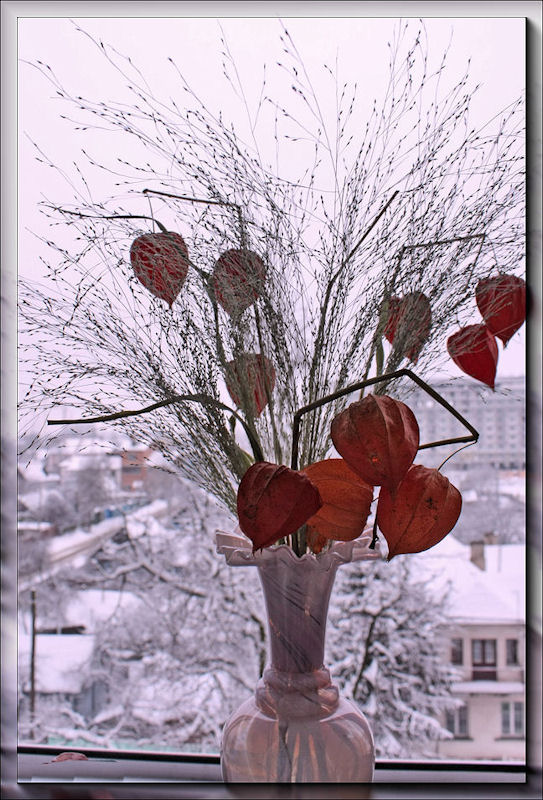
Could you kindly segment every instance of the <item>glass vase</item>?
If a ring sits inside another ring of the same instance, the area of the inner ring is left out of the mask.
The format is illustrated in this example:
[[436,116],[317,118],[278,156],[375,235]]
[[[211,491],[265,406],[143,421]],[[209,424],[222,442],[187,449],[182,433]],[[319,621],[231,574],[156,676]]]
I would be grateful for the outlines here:
[[337,568],[343,563],[380,558],[378,547],[370,550],[371,534],[365,534],[353,542],[337,542],[327,551],[318,555],[307,553],[299,559],[288,545],[273,546],[252,554],[252,543],[243,536],[218,532],[216,536],[217,548],[231,566],[256,566],[263,589],[267,612],[269,636],[269,662],[256,688],[255,694],[231,715],[224,727],[221,750],[222,779],[229,782],[371,782],[373,777],[374,750],[372,733],[365,717],[355,704],[341,697],[323,663],[328,606]]

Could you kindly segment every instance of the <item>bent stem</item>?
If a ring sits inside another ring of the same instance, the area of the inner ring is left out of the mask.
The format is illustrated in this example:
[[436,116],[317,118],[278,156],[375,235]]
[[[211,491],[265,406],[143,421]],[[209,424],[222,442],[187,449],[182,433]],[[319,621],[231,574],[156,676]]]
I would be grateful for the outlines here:
[[[479,435],[478,431],[452,406],[440,395],[411,370],[405,368],[376,377],[358,382],[307,405],[296,411],[293,421],[291,467],[295,471],[298,467],[298,455],[300,432],[300,424],[302,416],[349,393],[362,389],[367,386],[389,381],[396,378],[404,376],[408,377],[448,411],[470,431],[470,436],[448,438],[419,445],[418,450],[426,449],[456,443],[467,443],[472,444],[478,441]],[[294,534],[294,550],[300,557],[306,550],[306,542],[305,533],[301,530]]]
[[210,200],[185,196],[180,196],[175,194],[145,188],[141,192],[146,195],[151,194],[167,197],[193,203],[197,203],[209,205],[216,205],[234,208],[237,212],[240,229],[240,240],[242,249],[244,249],[245,241],[245,235],[244,222],[240,206],[238,204],[227,201]]
[[263,453],[259,442],[251,429],[239,414],[228,406],[221,402],[207,395],[176,395],[165,400],[159,401],[142,409],[122,411],[96,417],[92,417],[68,420],[48,420],[48,425],[75,424],[86,424],[100,422],[106,422],[128,417],[140,415],[174,403],[188,401],[197,402],[203,405],[210,405],[227,411],[232,414],[234,418],[240,422],[244,429],[250,442],[255,460],[255,462],[264,461]]

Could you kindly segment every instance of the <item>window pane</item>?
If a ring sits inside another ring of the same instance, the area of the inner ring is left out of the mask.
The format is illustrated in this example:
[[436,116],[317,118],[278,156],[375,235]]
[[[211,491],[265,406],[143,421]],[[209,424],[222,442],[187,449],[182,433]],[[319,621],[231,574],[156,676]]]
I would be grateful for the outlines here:
[[514,734],[522,735],[524,731],[523,716],[523,702],[514,702]]
[[463,640],[460,638],[453,638],[451,644],[451,663],[457,665],[463,665]]
[[463,736],[468,736],[468,711],[467,706],[462,706],[458,711],[458,735]]
[[509,734],[510,730],[510,703],[502,703],[501,706],[502,728],[502,734]]
[[483,661],[483,640],[472,640],[472,659],[474,664],[481,664]]
[[488,665],[496,665],[496,640],[484,640],[484,663]]
[[506,661],[507,665],[514,665],[518,664],[518,643],[516,639],[507,639],[506,644]]
[[455,724],[454,715],[452,712],[448,711],[446,713],[446,720],[445,725],[448,731],[454,734],[455,732]]

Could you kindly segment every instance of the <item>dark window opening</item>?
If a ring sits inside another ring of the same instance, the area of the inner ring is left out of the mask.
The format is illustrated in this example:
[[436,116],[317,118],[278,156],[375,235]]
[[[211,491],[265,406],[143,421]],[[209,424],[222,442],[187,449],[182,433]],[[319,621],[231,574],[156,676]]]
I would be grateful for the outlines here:
[[518,656],[518,641],[515,639],[506,639],[506,665],[519,665]]
[[452,712],[447,710],[446,717],[445,726],[449,732],[453,734],[455,738],[468,738],[468,708],[464,705]]
[[472,665],[473,667],[472,680],[496,680],[496,639],[474,639],[472,642]]
[[454,665],[463,665],[463,640],[460,638],[453,638],[451,641],[451,663]]

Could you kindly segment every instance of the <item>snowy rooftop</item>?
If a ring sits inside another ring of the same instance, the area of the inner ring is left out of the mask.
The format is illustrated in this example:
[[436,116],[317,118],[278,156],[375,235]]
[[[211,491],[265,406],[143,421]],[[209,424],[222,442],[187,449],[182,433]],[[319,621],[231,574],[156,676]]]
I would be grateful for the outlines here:
[[[82,690],[87,670],[85,668],[91,657],[94,645],[94,635],[71,635],[41,634],[36,636],[36,691],[46,693],[62,693],[77,694]],[[29,672],[31,636],[21,631],[18,638],[19,644],[19,668]]]
[[470,561],[471,551],[470,545],[462,544],[450,534],[432,548],[412,558],[413,570],[417,578],[427,580],[437,592],[442,593],[450,586],[449,613],[456,620],[469,623],[495,624],[525,621],[525,546],[521,544],[484,545],[485,570],[481,569]]
[[56,474],[48,474],[44,472],[43,466],[43,461],[35,459],[24,465],[19,465],[18,470],[20,475],[27,481],[39,483],[51,483],[59,481],[59,476]]
[[91,589],[74,593],[69,603],[63,610],[63,625],[84,625],[87,632],[95,632],[98,625],[114,618],[117,613],[129,608],[134,608],[140,601],[134,593],[113,590]]

